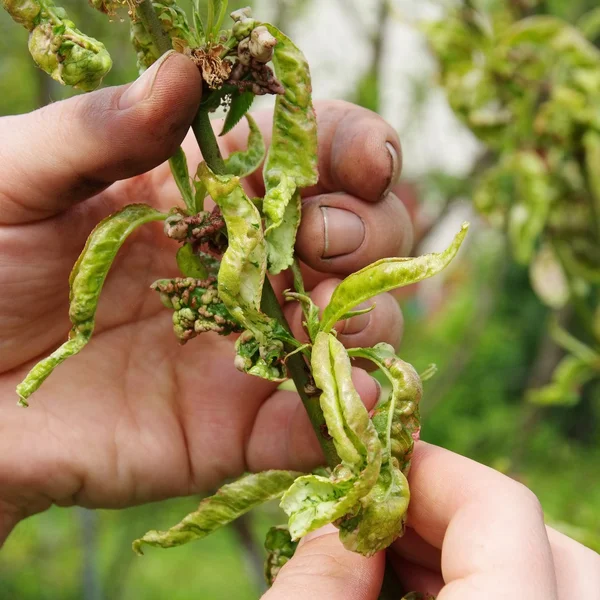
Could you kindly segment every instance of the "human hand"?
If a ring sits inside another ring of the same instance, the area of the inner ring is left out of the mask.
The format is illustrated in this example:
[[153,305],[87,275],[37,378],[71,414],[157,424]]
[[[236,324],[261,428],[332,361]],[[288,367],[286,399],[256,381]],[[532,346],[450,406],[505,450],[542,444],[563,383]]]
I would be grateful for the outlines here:
[[[420,442],[416,444],[409,480],[412,498],[408,514],[408,527],[405,535],[393,544],[387,552],[387,558],[396,572],[404,589],[386,597],[400,599],[406,591],[415,590],[436,596],[438,600],[499,600],[519,598],[530,600],[570,600],[576,598],[600,598],[600,556],[596,553],[544,524],[542,509],[535,495],[524,486],[498,472],[443,449]],[[382,552],[370,559],[345,550],[339,541],[337,532],[330,526],[304,537],[292,560],[280,571],[272,589],[264,596],[262,600],[302,600],[326,598],[330,600],[378,600],[386,559],[386,552]]]
[[[170,316],[148,287],[155,279],[177,276],[173,243],[162,234],[160,225],[149,225],[124,246],[107,281],[99,307],[95,336],[85,351],[61,365],[38,392],[29,411],[16,407],[15,386],[39,357],[62,342],[68,330],[68,274],[94,225],[108,214],[131,202],[146,202],[163,211],[178,203],[179,195],[165,161],[185,138],[200,98],[201,78],[190,61],[170,53],[132,87],[113,88],[52,105],[34,113],[0,120],[0,356],[0,543],[18,520],[55,504],[95,507],[119,507],[211,489],[226,478],[269,468],[309,469],[323,459],[298,396],[234,370],[232,341],[208,334],[181,349],[172,334]],[[343,102],[319,104],[321,184],[305,193],[303,221],[297,247],[304,264],[307,285],[318,305],[326,303],[336,283],[335,275],[343,276],[385,256],[407,254],[413,241],[409,218],[399,198],[387,192],[400,174],[400,148],[395,132],[376,115]],[[401,314],[392,296],[379,297],[375,311],[347,323],[339,338],[348,345],[367,346],[383,341],[397,344],[402,328]],[[376,403],[377,386],[367,374],[355,369],[355,382],[367,406]],[[223,139],[223,150],[230,152],[245,146],[246,134],[242,126]],[[285,308],[297,336],[301,318],[297,305]],[[260,177],[250,179],[250,196],[260,195]],[[256,115],[266,134],[270,130],[269,113]],[[279,293],[292,283],[281,276],[273,282]],[[190,139],[187,157],[201,160]]]

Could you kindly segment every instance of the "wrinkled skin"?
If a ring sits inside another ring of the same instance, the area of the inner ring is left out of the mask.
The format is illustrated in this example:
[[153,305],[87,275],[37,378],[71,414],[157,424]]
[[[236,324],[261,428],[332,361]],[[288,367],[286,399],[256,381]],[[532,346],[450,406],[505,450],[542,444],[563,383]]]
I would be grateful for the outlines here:
[[[62,343],[68,330],[68,274],[95,223],[127,203],[144,201],[163,211],[178,202],[179,195],[165,162],[185,138],[198,102],[199,75],[183,56],[173,55],[145,74],[154,81],[152,90],[114,88],[49,106],[40,113],[0,119],[0,281],[0,438],[4,443],[0,459],[0,539],[22,518],[55,504],[118,507],[207,490],[245,471],[278,468],[308,469],[323,460],[297,395],[276,390],[276,385],[237,373],[233,365],[234,341],[207,334],[181,349],[172,333],[171,316],[148,286],[156,279],[177,276],[174,243],[164,236],[158,223],[145,226],[124,246],[107,281],[99,307],[96,334],[85,352],[61,366],[46,382],[28,409],[17,408],[14,388],[37,359]],[[402,203],[387,191],[400,170],[394,172],[386,141],[400,153],[397,135],[376,115],[344,103],[324,103],[319,106],[321,184],[305,193],[305,217],[296,246],[303,260],[307,285],[318,305],[326,303],[339,277],[386,256],[406,255],[412,243],[412,231]],[[401,316],[392,296],[379,296],[376,310],[346,323],[340,339],[348,345],[367,347],[382,340],[397,344],[401,331]],[[377,388],[368,375],[355,368],[355,384],[368,408],[376,402]],[[347,222],[339,220],[338,208],[349,210],[361,217],[365,235],[349,239]],[[225,151],[242,150],[248,135],[242,124],[223,141]],[[294,303],[285,307],[297,336],[301,336],[299,306]],[[260,173],[249,180],[249,196],[262,194]],[[269,143],[270,114],[258,114],[257,120]],[[200,158],[191,139],[185,143],[193,168]],[[329,243],[323,237],[322,206],[328,206]],[[292,282],[279,278],[274,282],[279,294]]]

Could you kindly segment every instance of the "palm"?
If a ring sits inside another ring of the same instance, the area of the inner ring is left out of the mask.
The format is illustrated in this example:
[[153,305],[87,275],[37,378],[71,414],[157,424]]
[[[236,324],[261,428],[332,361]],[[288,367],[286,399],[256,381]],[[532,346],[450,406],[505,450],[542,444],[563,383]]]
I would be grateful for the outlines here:
[[[51,448],[68,444],[77,454],[81,472],[91,473],[84,487],[73,472],[76,502],[97,505],[121,505],[213,486],[221,478],[240,474],[246,467],[244,444],[261,404],[273,391],[273,385],[238,373],[234,368],[232,341],[211,334],[200,337],[181,349],[173,335],[169,313],[148,286],[158,278],[176,276],[174,244],[163,236],[160,225],[149,225],[125,245],[107,281],[99,308],[95,338],[82,354],[62,364],[34,398],[35,407],[26,413],[16,408],[9,413],[15,427],[35,428],[38,436],[49,437],[43,445]],[[10,305],[3,316],[0,338],[8,349],[1,370],[17,367],[0,377],[0,392],[6,403],[15,398],[14,386],[36,358],[61,342],[69,329],[67,277],[89,230],[104,213],[142,198],[165,211],[174,204],[174,190],[168,186],[168,169],[165,164],[154,171],[123,184],[116,184],[99,196],[50,220],[43,221],[18,234],[31,241],[27,253],[40,258],[33,264],[24,255],[15,255],[13,262],[0,266],[0,278],[20,301]],[[23,306],[28,306],[27,320],[19,329],[7,330],[23,313]],[[10,240],[0,238],[0,244],[10,247]],[[90,227],[80,227],[84,220]]]
[[[21,517],[46,509],[51,503],[117,507],[210,489],[224,479],[248,470],[275,468],[305,469],[323,459],[302,405],[294,393],[277,391],[274,384],[241,374],[234,369],[232,340],[207,333],[181,348],[171,329],[171,316],[148,286],[157,279],[176,276],[175,244],[166,238],[157,223],[144,226],[123,246],[106,281],[99,306],[94,337],[82,353],[61,365],[34,396],[29,411],[17,407],[15,387],[37,360],[62,343],[68,331],[68,275],[91,229],[103,218],[128,203],[145,202],[165,212],[181,201],[166,163],[140,176],[173,152],[187,128],[197,106],[196,71],[186,59],[174,56],[154,87],[156,102],[119,114],[106,111],[122,91],[112,89],[48,107],[44,123],[61,124],[61,111],[67,111],[74,128],[69,145],[60,144],[62,132],[38,127],[35,115],[0,120],[0,153],[11,159],[0,164],[0,282],[0,438],[5,442],[0,458],[0,540]],[[307,284],[317,302],[326,302],[335,284],[328,273],[349,273],[383,256],[395,255],[410,242],[405,210],[394,195],[378,200],[397,173],[385,142],[397,140],[392,130],[375,115],[343,103],[325,103],[320,106],[322,183],[307,194],[303,225],[298,238],[298,251],[310,266]],[[366,329],[348,330],[354,344],[368,347],[376,341],[397,342],[402,321],[394,298],[382,297]],[[347,226],[337,226],[331,209],[328,243],[322,219],[321,206],[356,212],[363,224],[366,240],[355,253],[349,249]],[[356,383],[367,404],[375,401],[377,389],[370,377],[358,373]],[[226,153],[246,147],[246,132],[238,126],[225,141]],[[266,112],[256,116],[268,142],[272,115]],[[300,329],[299,308],[286,309],[297,334]],[[199,160],[197,145],[191,139],[186,151],[191,164]],[[260,174],[249,183],[251,196],[262,194]],[[44,149],[43,160],[31,163],[30,146]],[[104,181],[125,180],[90,198]],[[365,155],[362,141],[368,135],[372,150]],[[176,102],[179,111],[166,110]],[[280,279],[275,287],[291,284]],[[389,235],[373,235],[385,228]],[[362,177],[362,168],[373,175]]]

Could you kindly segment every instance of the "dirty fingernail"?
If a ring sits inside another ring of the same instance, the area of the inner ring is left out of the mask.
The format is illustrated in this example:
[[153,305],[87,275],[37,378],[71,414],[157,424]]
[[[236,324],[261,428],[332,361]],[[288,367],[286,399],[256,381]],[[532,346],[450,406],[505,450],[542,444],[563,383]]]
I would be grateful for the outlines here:
[[321,207],[323,222],[325,244],[324,242],[323,258],[332,258],[349,254],[355,251],[362,245],[366,233],[364,224],[361,218],[354,213],[343,209],[328,207]]
[[394,145],[390,142],[386,142],[386,147],[390,155],[391,161],[391,173],[389,182],[384,191],[382,195],[382,199],[386,197],[391,191],[398,181],[400,174],[400,161],[398,153]]

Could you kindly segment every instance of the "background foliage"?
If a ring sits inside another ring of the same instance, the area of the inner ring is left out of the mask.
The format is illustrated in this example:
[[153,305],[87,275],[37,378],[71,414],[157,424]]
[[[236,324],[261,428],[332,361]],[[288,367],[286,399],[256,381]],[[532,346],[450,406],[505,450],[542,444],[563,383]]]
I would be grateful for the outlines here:
[[[490,465],[517,478],[533,488],[542,501],[549,522],[600,552],[600,487],[597,476],[600,459],[600,386],[594,383],[581,390],[581,401],[574,407],[535,408],[523,400],[527,388],[546,382],[562,355],[547,333],[549,314],[530,289],[528,270],[511,262],[504,237],[479,220],[460,262],[443,278],[419,287],[414,295],[403,300],[407,328],[400,356],[421,370],[434,361],[440,373],[425,386],[423,438]],[[255,538],[261,539],[268,525],[283,519],[274,507],[203,542],[164,553],[149,551],[142,560],[132,555],[129,542],[151,526],[166,528],[195,507],[198,499],[188,498],[116,512],[54,509],[22,523],[8,541],[0,557],[0,598],[26,600],[51,598],[97,600],[185,598],[257,598],[261,588]],[[367,49],[358,66],[348,98],[382,113],[385,100],[396,88],[407,88],[411,101],[401,109],[403,122],[435,119],[429,97],[436,84],[429,75],[404,81],[387,75],[386,50],[393,42],[391,25],[407,16],[406,2],[379,0],[364,2],[370,15],[365,25],[356,1],[328,0],[317,8],[312,0],[281,0],[269,3],[270,17],[285,30],[305,27],[338,4]],[[407,200],[418,196],[420,208],[415,211],[421,248],[441,248],[444,236],[465,216],[475,220],[469,204],[474,163],[462,173],[450,172],[435,165],[413,171],[405,190]],[[70,94],[36,69],[26,51],[26,33],[0,12],[0,116],[26,112]],[[83,30],[105,41],[116,63],[105,83],[116,86],[136,77],[135,59],[128,42],[127,24],[110,23],[79,0],[62,2]],[[551,13],[573,22],[597,4],[596,0],[548,0],[544,2],[505,0],[525,11]],[[319,55],[327,65],[327,53],[314,37],[308,55]],[[344,36],[341,51],[352,52],[356,37]],[[410,157],[412,145],[405,143],[405,153]],[[233,9],[250,2],[232,2]],[[317,97],[322,93],[316,77]]]

